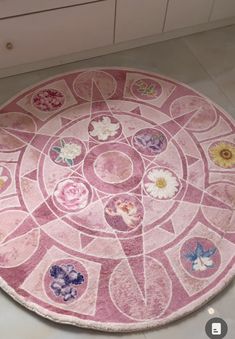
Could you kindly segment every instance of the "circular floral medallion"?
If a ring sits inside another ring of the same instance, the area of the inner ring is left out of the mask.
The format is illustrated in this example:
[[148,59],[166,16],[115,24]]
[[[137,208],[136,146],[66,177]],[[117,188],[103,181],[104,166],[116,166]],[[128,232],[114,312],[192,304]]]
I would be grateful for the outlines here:
[[145,100],[151,100],[156,98],[161,95],[162,91],[161,85],[157,82],[153,80],[148,78],[143,78],[145,79],[140,79],[135,82],[132,86],[132,91],[135,96],[140,99]]
[[206,278],[212,275],[219,269],[221,258],[219,251],[212,241],[204,238],[196,237],[186,241],[181,248],[181,261],[183,266],[188,273],[193,276],[199,278]]
[[84,266],[80,263],[74,260],[65,259],[52,263],[45,275],[44,280],[45,289],[48,296],[55,302],[65,304],[69,304],[74,302],[80,298],[83,294],[87,286],[88,275]]
[[148,128],[149,129],[143,129],[139,131],[134,135],[133,139],[133,143],[136,149],[141,153],[148,156],[155,156],[159,154],[165,150],[167,146],[167,140],[164,134],[161,132],[157,130]]
[[100,142],[105,142],[113,140],[118,138],[120,135],[122,131],[121,125],[117,119],[111,116],[107,116],[103,115],[95,118],[90,122],[88,129],[90,136],[94,138],[96,140]]
[[144,209],[143,211],[143,206],[139,200],[134,196],[127,194],[121,194],[110,199],[106,206],[104,210],[105,212],[105,217],[108,224],[116,230],[125,232],[130,231],[136,228],[140,224],[143,219]]
[[180,184],[178,179],[173,172],[166,169],[160,168],[152,168],[146,175],[144,179],[144,184],[146,192],[152,197],[158,199],[170,199],[174,197],[178,192],[180,187]]
[[80,210],[84,208],[88,205],[91,198],[91,190],[88,185],[88,184],[78,178],[71,177],[62,181],[58,183],[54,191],[53,198],[56,205],[61,209],[70,212],[75,212]]
[[38,109],[42,111],[49,112],[54,111],[60,108],[61,108],[65,101],[65,98],[63,93],[57,90],[53,89],[44,89],[35,94],[32,99],[33,105]]
[[65,137],[54,142],[51,147],[50,150],[50,156],[52,160],[53,161],[58,164],[62,166],[73,166],[77,165],[81,162],[84,157],[85,153],[85,148],[83,143],[78,139],[71,137],[72,138],[66,137]]
[[224,141],[220,141],[212,144],[209,149],[209,154],[211,159],[217,166],[228,169],[230,168],[234,168],[235,166],[235,144],[228,142]]

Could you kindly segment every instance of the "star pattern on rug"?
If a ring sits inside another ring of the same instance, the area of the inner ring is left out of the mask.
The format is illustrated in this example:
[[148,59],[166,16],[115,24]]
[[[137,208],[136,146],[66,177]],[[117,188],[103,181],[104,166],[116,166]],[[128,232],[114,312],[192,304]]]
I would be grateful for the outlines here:
[[[16,113],[12,116],[2,111],[7,122],[0,124],[0,159],[4,166],[0,168],[0,212],[6,220],[6,212],[11,214],[4,230],[0,229],[0,276],[11,287],[12,277],[6,274],[8,267],[15,272],[31,267],[28,276],[23,275],[15,284],[15,294],[28,293],[36,305],[48,305],[56,314],[73,314],[75,323],[83,325],[89,320],[101,323],[97,328],[104,328],[107,322],[116,323],[128,329],[131,323],[135,329],[143,322],[159,325],[172,319],[184,304],[188,310],[193,310],[190,297],[199,304],[201,300],[197,293],[205,297],[210,295],[209,286],[217,289],[220,283],[215,280],[220,276],[227,277],[235,242],[234,217],[234,187],[231,178],[234,174],[233,122],[206,99],[187,89],[182,96],[175,98],[174,92],[178,85],[154,75],[138,73],[134,71],[109,69],[79,72],[71,75],[65,75],[59,89],[37,89],[36,103],[32,99],[30,104],[21,98],[19,107],[27,106],[27,111],[22,109],[19,120]],[[177,293],[181,295],[182,306],[178,304]],[[43,105],[42,116],[40,120],[39,104]],[[49,314],[48,308],[44,306],[44,315]],[[223,218],[214,216],[216,210]],[[211,182],[212,172],[216,180]],[[151,117],[155,109],[157,116]]]

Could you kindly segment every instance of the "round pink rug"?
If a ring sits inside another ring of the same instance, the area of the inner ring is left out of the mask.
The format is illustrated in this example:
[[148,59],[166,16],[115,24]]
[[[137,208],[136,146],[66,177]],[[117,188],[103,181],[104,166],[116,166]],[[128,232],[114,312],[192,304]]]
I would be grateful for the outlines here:
[[165,324],[198,308],[225,287],[234,275],[235,225],[234,209],[235,205],[235,151],[234,124],[230,116],[212,102],[186,86],[164,77],[138,70],[109,68],[81,70],[52,78],[19,94],[3,106],[0,112],[0,285],[12,297],[29,309],[54,321],[108,331],[131,331],[149,328]]

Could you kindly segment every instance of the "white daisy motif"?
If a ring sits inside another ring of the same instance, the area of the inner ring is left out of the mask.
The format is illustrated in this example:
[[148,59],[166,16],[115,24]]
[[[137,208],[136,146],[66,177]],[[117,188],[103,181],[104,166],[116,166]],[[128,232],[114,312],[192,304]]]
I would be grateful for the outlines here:
[[179,183],[177,179],[170,171],[163,169],[152,169],[152,170],[148,172],[147,177],[151,182],[145,183],[145,186],[146,190],[152,197],[160,199],[167,199],[171,198],[176,195],[179,189]]
[[3,167],[0,167],[0,190],[3,188],[5,183],[8,179],[8,177],[6,176],[2,176],[3,171]]
[[90,130],[90,135],[94,137],[97,137],[99,141],[104,141],[108,140],[109,137],[113,137],[114,136],[118,133],[118,129],[120,128],[120,124],[118,123],[112,123],[110,118],[108,117],[102,117],[101,120],[97,121],[92,121],[91,124],[93,126],[93,130],[91,132]]

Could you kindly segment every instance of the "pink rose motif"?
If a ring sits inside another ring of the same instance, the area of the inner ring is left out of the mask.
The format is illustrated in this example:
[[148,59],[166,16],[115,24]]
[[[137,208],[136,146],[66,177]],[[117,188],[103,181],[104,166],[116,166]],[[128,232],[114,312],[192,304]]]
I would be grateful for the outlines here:
[[59,183],[54,193],[54,196],[56,200],[61,206],[70,211],[73,211],[84,208],[87,206],[89,197],[89,191],[84,183],[80,182],[76,182],[76,181],[72,179],[68,179]]

